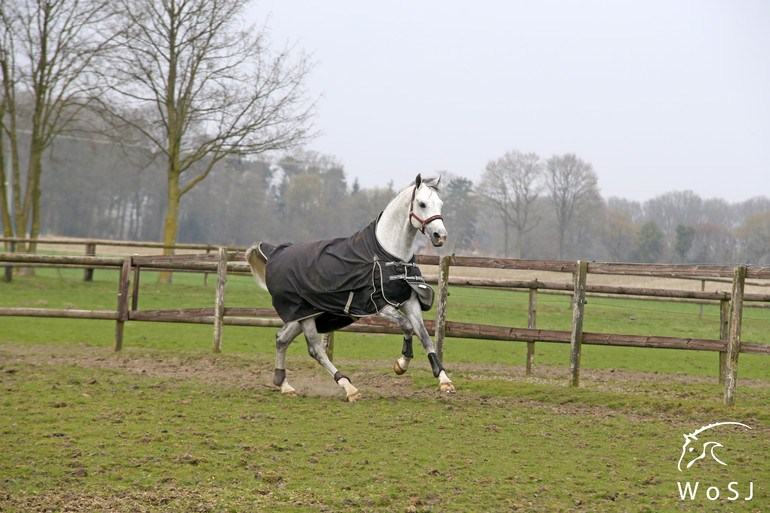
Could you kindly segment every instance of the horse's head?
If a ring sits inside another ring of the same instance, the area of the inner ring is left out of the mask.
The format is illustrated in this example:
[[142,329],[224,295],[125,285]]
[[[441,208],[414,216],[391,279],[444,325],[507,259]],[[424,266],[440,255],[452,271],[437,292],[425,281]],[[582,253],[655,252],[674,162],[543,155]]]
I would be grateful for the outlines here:
[[418,174],[413,188],[409,219],[411,226],[429,236],[433,245],[439,247],[445,243],[447,234],[441,213],[443,202],[438,195],[438,187],[441,177],[423,180],[420,174]]

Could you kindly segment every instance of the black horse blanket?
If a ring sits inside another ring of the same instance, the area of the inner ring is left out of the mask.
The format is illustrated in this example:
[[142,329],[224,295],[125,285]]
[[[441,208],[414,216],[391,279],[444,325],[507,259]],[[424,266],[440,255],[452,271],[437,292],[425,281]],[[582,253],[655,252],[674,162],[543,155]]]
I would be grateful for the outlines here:
[[378,219],[352,236],[322,241],[294,244],[288,243],[274,246],[261,242],[259,249],[266,261],[266,285],[271,295],[274,308],[284,322],[296,321],[320,314],[316,319],[316,327],[320,333],[330,332],[351,324],[361,317],[375,314],[387,305],[398,307],[409,299],[413,290],[417,292],[423,311],[432,308],[434,294],[433,289],[425,283],[413,256],[410,262],[402,262],[384,250],[376,240],[375,231]]

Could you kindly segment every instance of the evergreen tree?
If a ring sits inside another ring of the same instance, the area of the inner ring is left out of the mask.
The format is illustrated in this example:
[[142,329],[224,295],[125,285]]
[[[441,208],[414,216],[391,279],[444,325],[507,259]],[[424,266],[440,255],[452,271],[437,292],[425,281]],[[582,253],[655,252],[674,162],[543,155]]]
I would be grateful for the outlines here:
[[634,255],[636,261],[643,263],[656,263],[662,254],[664,247],[664,233],[655,221],[651,220],[645,223],[641,228],[637,236],[636,245]]
[[692,246],[695,236],[695,229],[691,226],[687,226],[679,223],[676,228],[676,235],[675,250],[681,262],[684,262],[688,252]]

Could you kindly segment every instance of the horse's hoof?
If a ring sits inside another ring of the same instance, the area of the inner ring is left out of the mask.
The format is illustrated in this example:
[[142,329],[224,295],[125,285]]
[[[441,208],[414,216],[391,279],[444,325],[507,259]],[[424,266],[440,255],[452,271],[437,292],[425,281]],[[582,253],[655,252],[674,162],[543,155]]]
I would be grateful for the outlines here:
[[440,391],[445,393],[452,394],[456,393],[455,386],[454,388],[453,383],[449,382],[442,382],[444,383],[440,383]]
[[407,371],[403,369],[402,369],[399,364],[397,359],[394,365],[394,371],[396,375],[402,375]]
[[298,394],[293,390],[289,391],[282,392],[283,397],[284,396],[291,397],[296,397]]
[[361,393],[357,391],[352,394],[347,396],[346,397],[344,401],[352,403],[362,399]]

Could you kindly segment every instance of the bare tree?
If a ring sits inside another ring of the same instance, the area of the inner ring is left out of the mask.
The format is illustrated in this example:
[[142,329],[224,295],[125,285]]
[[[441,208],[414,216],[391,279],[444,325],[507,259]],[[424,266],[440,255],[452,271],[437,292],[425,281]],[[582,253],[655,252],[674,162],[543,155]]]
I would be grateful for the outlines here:
[[608,210],[607,217],[607,221],[602,234],[604,243],[611,259],[617,262],[628,261],[639,228],[632,220],[631,215],[627,212],[619,210]]
[[672,237],[678,224],[691,225],[704,221],[702,214],[703,200],[696,194],[690,190],[667,192],[645,202],[644,210],[647,217],[654,220],[668,237]]
[[553,155],[547,162],[548,176],[548,181],[547,185],[556,219],[558,239],[558,252],[560,260],[564,258],[565,242],[567,231],[571,225],[577,213],[590,211],[592,203],[600,202],[601,198],[598,187],[598,178],[590,163],[586,163],[573,154]]
[[695,230],[691,252],[695,261],[701,263],[725,264],[736,261],[737,253],[737,242],[736,237],[732,230],[726,226],[712,223],[696,223],[693,227]]
[[[120,23],[120,48],[112,56],[104,74],[112,94],[104,98],[102,108],[113,120],[136,129],[165,161],[168,201],[163,241],[167,246],[177,243],[179,200],[209,174],[216,163],[230,154],[255,155],[270,151],[288,149],[306,142],[312,136],[309,126],[315,103],[308,98],[303,84],[312,66],[307,56],[301,53],[295,59],[290,48],[274,54],[268,50],[267,32],[249,27],[242,31],[238,25],[245,5],[242,0],[117,0],[116,4]],[[169,281],[171,276],[163,276],[162,281]],[[174,253],[169,247],[164,253]]]
[[736,234],[743,247],[744,258],[754,265],[765,265],[768,260],[764,258],[770,254],[770,210],[764,212],[747,216],[742,225],[736,229]]
[[[11,154],[10,167],[12,195],[12,207],[5,198],[7,174],[4,155],[0,152],[0,192],[4,235],[28,236],[36,239],[40,230],[40,190],[42,171],[42,155],[62,132],[72,127],[79,114],[96,92],[88,70],[110,44],[110,37],[102,24],[108,16],[108,0],[18,0],[0,3],[0,69],[2,73],[2,91],[0,95],[0,147],[4,146],[3,138],[7,138]],[[21,172],[20,143],[22,133],[29,134],[29,150],[25,180]]]
[[466,178],[451,176],[446,172],[442,177],[442,182],[447,182],[443,192],[444,206],[443,214],[447,222],[447,226],[451,226],[451,236],[449,244],[449,253],[464,252],[471,253],[477,250],[479,246],[477,224],[477,220],[479,208],[477,195],[474,193],[472,181]]
[[544,169],[540,157],[534,153],[522,153],[518,151],[509,151],[497,160],[488,162],[479,187],[479,192],[494,208],[503,222],[504,240],[504,256],[509,257],[509,227],[513,226],[516,230],[516,247],[514,257],[521,258],[525,235],[536,226],[537,220],[532,220],[530,216],[533,204],[537,199],[542,188],[541,179]]

